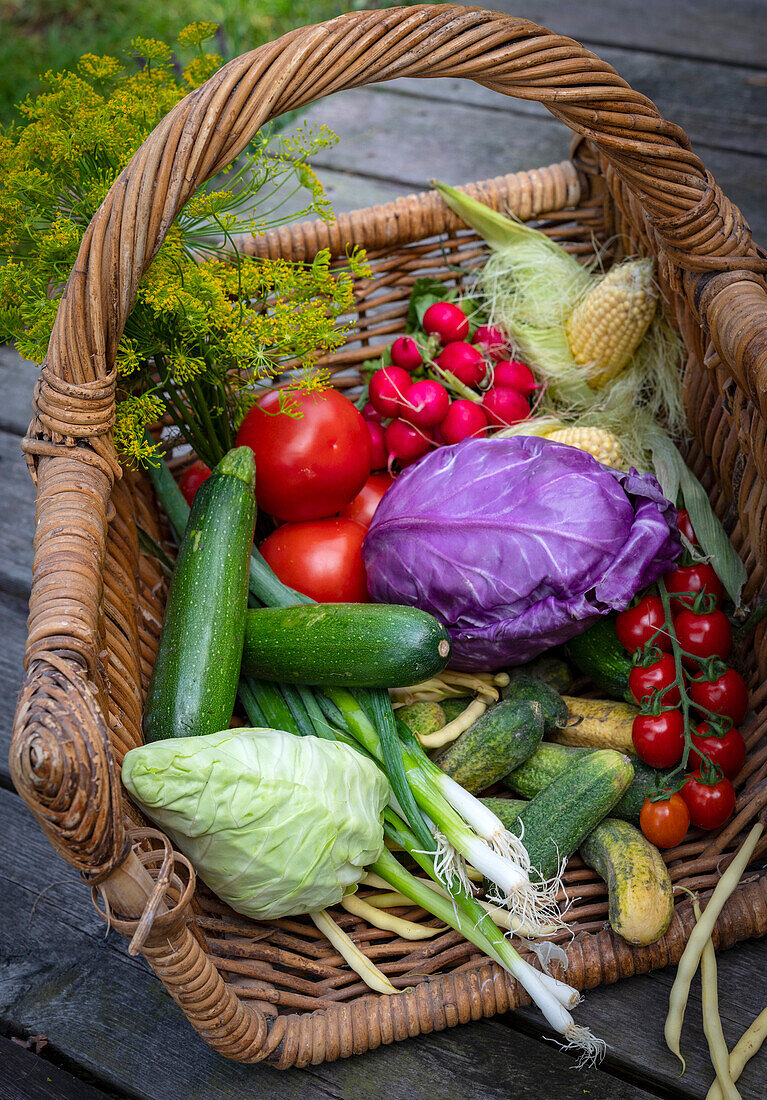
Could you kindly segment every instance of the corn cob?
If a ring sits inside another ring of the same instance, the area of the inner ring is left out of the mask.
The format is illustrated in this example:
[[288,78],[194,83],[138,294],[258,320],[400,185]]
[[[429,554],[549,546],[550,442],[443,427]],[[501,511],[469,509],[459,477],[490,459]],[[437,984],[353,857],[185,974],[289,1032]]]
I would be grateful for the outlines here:
[[641,259],[618,264],[592,289],[575,309],[566,323],[566,332],[571,352],[576,362],[585,368],[584,375],[591,389],[599,389],[618,374],[627,365],[645,333],[655,312],[658,291],[653,282],[653,260]]
[[608,430],[596,427],[571,427],[553,431],[547,434],[546,438],[586,451],[603,464],[616,469],[626,469],[626,460],[620,442],[616,435]]

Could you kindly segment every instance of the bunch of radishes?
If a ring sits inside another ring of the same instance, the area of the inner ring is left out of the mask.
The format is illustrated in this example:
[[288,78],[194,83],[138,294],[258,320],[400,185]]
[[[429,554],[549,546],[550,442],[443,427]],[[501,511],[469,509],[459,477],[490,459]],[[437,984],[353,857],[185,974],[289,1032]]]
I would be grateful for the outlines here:
[[[373,469],[391,468],[395,462],[401,467],[409,466],[437,446],[458,443],[467,438],[484,435],[489,429],[510,426],[530,416],[529,398],[539,386],[527,365],[508,358],[507,336],[497,327],[481,325],[469,341],[469,318],[458,305],[446,301],[430,304],[422,318],[423,339],[419,342],[411,336],[398,337],[390,348],[391,364],[374,371],[369,380],[368,401],[363,410],[373,444]],[[438,342],[434,360],[423,349]]]

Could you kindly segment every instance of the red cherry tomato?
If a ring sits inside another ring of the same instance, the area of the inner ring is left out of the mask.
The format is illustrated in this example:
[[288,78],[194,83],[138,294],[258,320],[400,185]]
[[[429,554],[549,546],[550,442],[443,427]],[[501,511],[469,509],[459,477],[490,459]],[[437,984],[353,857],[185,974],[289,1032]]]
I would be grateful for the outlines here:
[[260,546],[261,553],[280,580],[287,585],[319,602],[368,602],[366,576],[361,554],[362,543],[366,534],[366,528],[348,518],[328,518],[320,520],[285,524],[272,533]]
[[443,345],[456,341],[463,341],[467,339],[469,332],[469,321],[467,316],[457,305],[446,302],[437,302],[428,307],[423,316],[422,325],[425,332],[431,335],[437,335]]
[[200,460],[196,460],[185,470],[180,479],[179,486],[185,499],[190,506],[201,484],[210,477],[211,471],[207,465]]
[[747,713],[749,698],[748,688],[743,678],[736,670],[729,668],[714,680],[694,680],[690,687],[690,696],[693,703],[714,713],[727,716],[735,726],[739,726]]
[[684,535],[693,546],[698,546],[698,541],[691,523],[688,511],[685,509],[679,509],[677,516],[677,521],[680,532]]
[[655,768],[668,768],[678,763],[682,756],[684,748],[684,718],[680,710],[661,711],[658,715],[648,714],[639,714],[634,719],[632,727],[632,739],[638,755],[645,762]]
[[395,480],[391,474],[382,472],[371,474],[363,487],[357,495],[340,513],[342,517],[350,519],[368,528],[379,503],[384,494]]
[[640,705],[645,698],[659,695],[661,703],[665,706],[677,706],[680,702],[680,692],[675,683],[676,677],[676,669],[674,658],[666,652],[659,660],[648,666],[634,666],[629,673],[629,690],[635,700]]
[[[696,563],[689,566],[679,566],[664,576],[665,586],[670,594],[688,592],[696,593],[704,591],[715,599],[715,607],[719,607],[724,594],[723,586],[711,565],[707,563]],[[685,608],[692,608],[694,601],[694,596],[687,596],[671,600],[671,607],[675,614]]]
[[725,777],[710,785],[704,782],[700,771],[694,771],[680,790],[681,795],[688,806],[691,822],[695,827],[707,830],[714,830],[723,825],[731,816],[735,808],[736,799],[734,789],[729,779]]
[[369,475],[371,466],[371,437],[366,423],[351,401],[336,391],[330,389],[317,393],[296,393],[291,397],[301,410],[300,417],[279,411],[279,395],[274,391],[251,409],[243,420],[237,435],[237,445],[248,445],[254,451],[256,463],[256,494],[259,507],[275,518],[287,521],[300,521],[331,516],[336,513],[356,495]]
[[663,632],[656,635],[656,631],[663,628],[665,623],[665,615],[661,598],[647,594],[635,606],[628,608],[616,617],[616,633],[622,645],[630,652],[643,647],[652,639],[652,644],[660,649],[669,652],[672,647],[667,633]]
[[737,729],[732,728],[720,737],[710,733],[708,724],[704,722],[697,726],[692,736],[692,749],[689,756],[689,765],[691,769],[699,769],[703,767],[703,761],[696,749],[700,749],[714,765],[718,766],[727,778],[734,779],[740,771],[745,761],[746,751],[744,740]]
[[[700,659],[715,657],[726,659],[730,652],[733,639],[731,626],[725,614],[718,610],[702,614],[697,614],[685,608],[673,621],[677,638],[682,648]],[[688,664],[692,663],[689,659],[685,659]]]
[[664,849],[676,847],[684,840],[690,824],[690,812],[683,798],[677,793],[672,793],[668,798],[653,802],[647,797],[640,812],[640,827],[646,838],[657,847]]

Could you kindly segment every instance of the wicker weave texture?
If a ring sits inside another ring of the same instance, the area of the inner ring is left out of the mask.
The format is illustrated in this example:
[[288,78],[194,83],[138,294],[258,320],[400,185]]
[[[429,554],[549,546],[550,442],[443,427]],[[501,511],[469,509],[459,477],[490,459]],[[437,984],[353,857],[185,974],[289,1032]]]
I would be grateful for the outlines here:
[[[765,591],[767,487],[767,301],[764,254],[755,247],[740,213],[717,188],[681,132],[598,58],[575,42],[506,15],[446,5],[349,14],[317,27],[303,28],[230,63],[167,115],[122,173],[89,228],[66,289],[35,395],[35,415],[24,445],[37,487],[37,526],[25,680],[14,729],[11,763],[15,783],[60,853],[100,887],[118,919],[205,1040],[228,1057],[287,1066],[327,1060],[514,1007],[525,999],[516,984],[452,932],[414,948],[343,913],[341,922],[395,982],[414,989],[395,998],[369,996],[308,922],[246,923],[201,890],[189,905],[188,881],[162,843],[160,859],[133,845],[138,817],[122,797],[117,768],[126,750],[140,742],[140,712],[163,620],[164,580],[155,562],[139,553],[135,522],[161,540],[165,531],[144,478],[120,470],[112,443],[116,349],[139,282],[179,210],[201,184],[235,157],[268,119],[335,91],[401,76],[463,76],[505,94],[541,101],[580,136],[574,161],[467,187],[489,205],[534,220],[574,252],[588,254],[597,240],[656,257],[666,304],[686,342],[685,398],[694,434],[688,457],[749,569],[748,597]],[[420,274],[454,281],[456,264],[468,270],[481,259],[482,247],[433,192],[340,217],[336,223],[294,226],[253,241],[256,254],[307,260],[325,246],[341,258],[350,243],[368,248],[374,277],[358,285],[358,334],[328,362],[340,387],[354,384],[356,365],[402,330],[410,289]],[[604,929],[607,895],[596,876],[573,859],[566,880],[577,937],[568,949],[571,983],[586,988],[677,960],[693,920],[689,908],[680,905],[668,934],[652,948],[632,949]],[[755,715],[745,731],[750,753],[738,783],[738,814],[718,837],[694,835],[667,858],[675,882],[707,891],[746,827],[767,803],[767,689],[767,646],[764,623],[753,638]],[[720,947],[767,931],[767,882],[763,877],[735,895],[717,927]]]

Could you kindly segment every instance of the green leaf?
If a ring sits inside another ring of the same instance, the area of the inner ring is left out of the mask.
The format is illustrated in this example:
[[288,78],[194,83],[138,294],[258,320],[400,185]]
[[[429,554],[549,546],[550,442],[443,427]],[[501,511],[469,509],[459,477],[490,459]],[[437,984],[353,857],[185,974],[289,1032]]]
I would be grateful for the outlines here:
[[742,589],[747,578],[745,567],[712,509],[708,496],[698,480],[682,460],[680,455],[679,475],[682,496],[698,541],[736,607],[740,606]]

